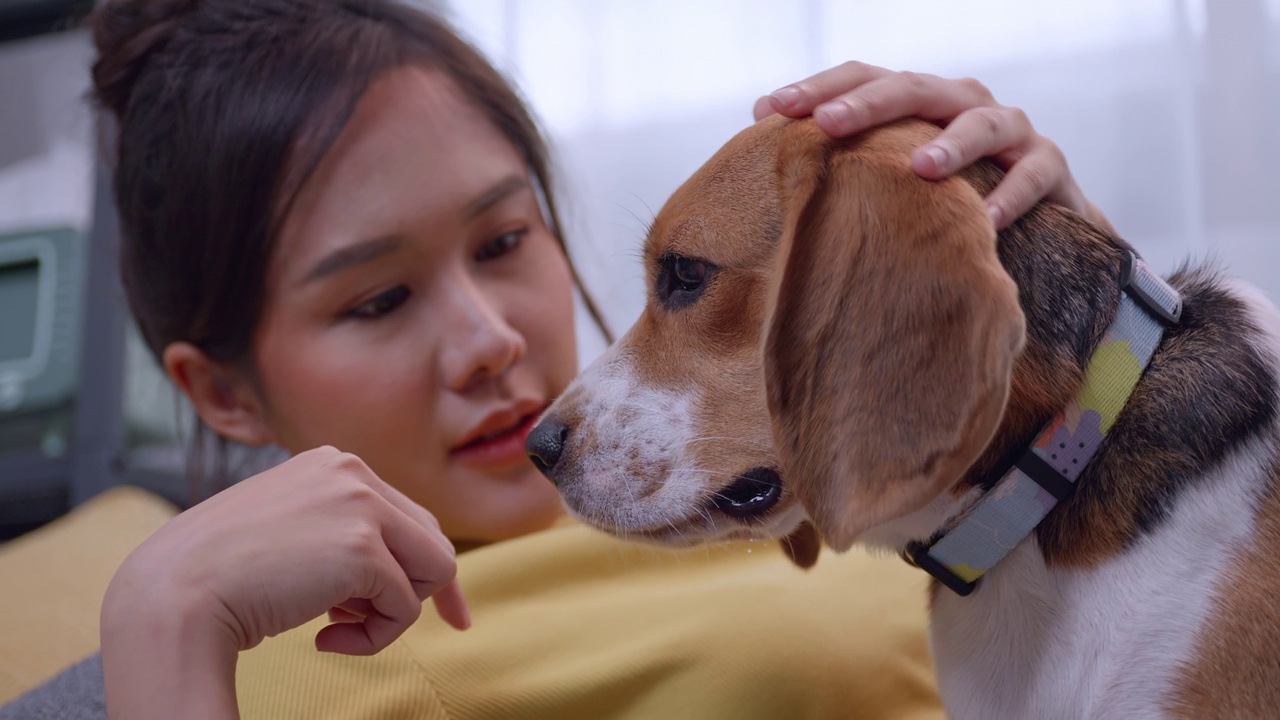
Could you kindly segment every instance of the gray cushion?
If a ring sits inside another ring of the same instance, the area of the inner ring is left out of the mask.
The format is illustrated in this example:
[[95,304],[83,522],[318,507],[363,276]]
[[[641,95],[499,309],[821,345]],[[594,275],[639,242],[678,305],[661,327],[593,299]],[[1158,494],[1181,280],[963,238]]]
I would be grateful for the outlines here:
[[103,720],[107,719],[103,673],[100,655],[95,653],[0,708],[0,720]]

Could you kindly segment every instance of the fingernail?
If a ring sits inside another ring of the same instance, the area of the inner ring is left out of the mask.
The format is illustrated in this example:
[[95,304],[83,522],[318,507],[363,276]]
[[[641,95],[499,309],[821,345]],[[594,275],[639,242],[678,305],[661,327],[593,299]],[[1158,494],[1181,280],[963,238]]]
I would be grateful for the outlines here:
[[997,206],[993,204],[987,204],[987,211],[993,222],[996,227],[1001,227],[1003,216],[1003,211]]
[[928,146],[924,149],[924,153],[932,160],[936,169],[941,171],[947,169],[950,159],[950,154],[948,150],[940,145],[934,144]]
[[815,118],[821,123],[827,126],[827,130],[844,131],[851,124],[853,115],[852,110],[846,103],[834,102],[817,107],[813,113]]
[[786,86],[775,91],[770,95],[776,100],[778,104],[784,108],[788,108],[797,103],[801,97],[801,92],[796,86]]

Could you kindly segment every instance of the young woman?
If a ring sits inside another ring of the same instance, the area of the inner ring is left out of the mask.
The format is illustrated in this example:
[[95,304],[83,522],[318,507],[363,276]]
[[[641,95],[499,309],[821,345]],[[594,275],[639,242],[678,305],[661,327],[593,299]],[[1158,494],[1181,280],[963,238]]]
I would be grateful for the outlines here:
[[[677,552],[627,545],[564,520],[557,494],[524,457],[523,440],[534,419],[576,373],[571,268],[563,249],[546,151],[528,112],[492,67],[437,19],[388,0],[116,0],[101,6],[94,20],[96,97],[119,122],[114,180],[123,234],[122,272],[130,303],[147,343],[210,430],[230,442],[284,447],[292,458],[185,511],[135,551],[115,575],[102,609],[103,662],[109,707],[114,717],[438,717],[939,717],[924,637],[924,579],[899,562],[851,553],[801,573],[763,542]],[[1106,221],[1084,200],[1056,147],[978,85],[848,63],[779,91],[757,103],[756,114],[814,115],[838,136],[910,114],[949,124],[946,132],[913,159],[924,177],[944,177],[982,156],[995,156],[1010,172],[988,202],[1002,225],[1045,196]],[[429,596],[442,620],[418,616]]]

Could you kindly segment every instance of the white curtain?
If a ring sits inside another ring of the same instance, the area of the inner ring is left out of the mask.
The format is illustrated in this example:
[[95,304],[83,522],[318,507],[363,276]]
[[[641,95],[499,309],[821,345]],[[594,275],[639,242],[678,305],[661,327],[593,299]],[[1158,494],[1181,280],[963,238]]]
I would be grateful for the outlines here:
[[[1280,0],[840,0],[419,0],[422,4],[443,5],[458,26],[516,81],[546,125],[559,153],[563,196],[575,258],[616,331],[625,329],[641,310],[644,294],[637,257],[646,223],[675,188],[749,120],[752,102],[761,94],[847,59],[856,59],[896,68],[980,78],[1005,103],[1025,108],[1038,128],[1061,145],[1085,191],[1159,270],[1172,270],[1183,257],[1210,257],[1280,301]],[[91,128],[83,100],[92,51],[83,32],[5,45],[0,51],[0,231],[50,224],[87,228],[90,220]],[[137,344],[131,345],[130,416],[161,428],[171,423],[173,402],[143,400],[169,390]],[[603,348],[585,320],[581,324],[581,357],[587,362]]]
[[[1157,268],[1168,272],[1186,257],[1214,259],[1280,301],[1280,180],[1280,0],[1077,0],[1068,4],[1043,0],[699,0],[457,0],[447,5],[452,20],[520,86],[547,128],[559,153],[574,256],[616,330],[626,329],[642,307],[644,293],[637,256],[646,223],[671,192],[727,139],[750,122],[751,103],[761,94],[847,59],[950,76],[974,76],[986,83],[1001,102],[1025,108],[1039,130],[1061,144],[1084,190]],[[582,332],[584,361],[601,349],[591,333]]]

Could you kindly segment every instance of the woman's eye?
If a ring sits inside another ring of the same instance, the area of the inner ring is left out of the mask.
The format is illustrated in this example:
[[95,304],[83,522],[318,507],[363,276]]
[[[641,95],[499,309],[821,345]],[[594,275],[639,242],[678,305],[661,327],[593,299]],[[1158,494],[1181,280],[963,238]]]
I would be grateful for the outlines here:
[[351,309],[344,314],[348,317],[365,320],[379,318],[386,315],[400,307],[408,298],[410,293],[407,287],[401,285],[390,289],[363,303]]
[[658,299],[671,309],[677,310],[692,304],[699,299],[716,267],[710,263],[701,259],[669,254],[661,257],[657,283],[655,289]]
[[528,232],[527,228],[507,233],[495,238],[484,245],[477,251],[475,256],[476,260],[481,261],[493,259],[511,252],[518,248],[523,237]]

